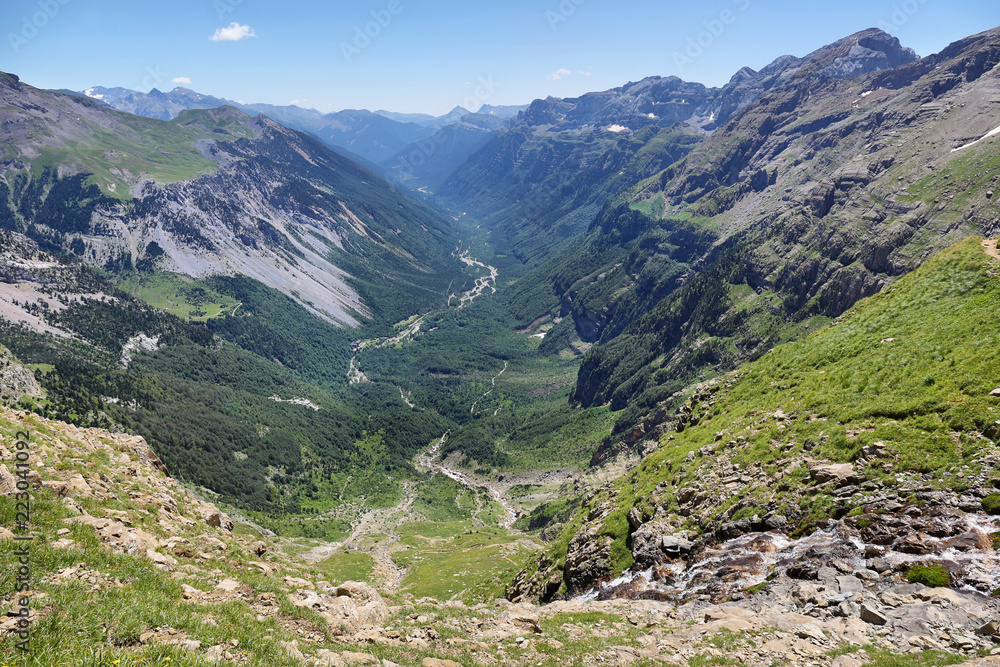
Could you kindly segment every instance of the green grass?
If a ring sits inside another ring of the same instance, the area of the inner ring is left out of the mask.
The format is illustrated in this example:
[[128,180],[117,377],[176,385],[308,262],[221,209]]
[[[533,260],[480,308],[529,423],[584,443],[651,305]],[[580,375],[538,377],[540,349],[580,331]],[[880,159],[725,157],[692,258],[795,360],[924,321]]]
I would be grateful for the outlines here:
[[[564,556],[570,533],[582,526],[582,516],[611,495],[615,507],[599,531],[613,537],[612,566],[616,570],[629,565],[625,514],[634,507],[649,514],[656,504],[669,513],[677,513],[676,491],[700,479],[715,457],[700,457],[685,465],[685,457],[707,445],[715,446],[719,432],[727,455],[741,470],[757,464],[767,482],[752,484],[735,497],[713,504],[713,519],[737,502],[750,507],[772,502],[806,529],[816,520],[852,507],[821,491],[802,495],[802,501],[791,505],[786,493],[809,483],[808,472],[802,466],[783,478],[781,488],[770,480],[784,468],[778,461],[803,454],[803,443],[810,443],[809,457],[839,462],[854,461],[864,446],[878,444],[887,453],[860,472],[869,479],[893,485],[898,473],[926,474],[937,488],[953,488],[955,467],[973,464],[976,454],[996,446],[979,435],[1000,418],[1000,399],[990,396],[1000,364],[1000,327],[996,318],[996,303],[1000,302],[1000,280],[996,276],[996,263],[983,254],[979,239],[970,238],[945,251],[880,294],[860,302],[837,321],[804,340],[783,345],[728,377],[731,387],[717,389],[714,406],[695,406],[701,422],[661,441],[661,448],[646,458],[636,470],[618,480],[612,494],[600,494],[584,507],[549,550],[548,563],[558,563]],[[791,418],[780,422],[772,416],[780,409]]]
[[[135,127],[120,133],[97,130],[83,142],[68,142],[64,147],[46,147],[32,163],[32,169],[37,173],[46,166],[55,168],[60,165],[73,164],[82,172],[92,174],[87,183],[96,185],[107,195],[124,200],[130,199],[130,182],[118,175],[117,170],[124,169],[136,176],[144,175],[160,182],[172,182],[192,180],[202,175],[214,173],[217,167],[194,146],[194,142],[207,137],[205,133],[173,126],[157,121],[136,118]],[[157,124],[155,131],[147,131],[150,124]]]
[[946,569],[941,566],[933,565],[926,565],[914,564],[907,573],[907,580],[911,583],[916,583],[923,584],[930,587],[948,587],[951,582],[951,573]]
[[336,584],[346,581],[370,581],[371,575],[375,565],[374,560],[371,556],[361,553],[338,553],[312,566],[315,570],[325,575],[329,581]]
[[[34,608],[45,610],[31,628],[30,652],[19,665],[46,667],[52,665],[169,665],[187,667],[201,667],[207,664],[203,657],[175,647],[139,644],[139,634],[151,628],[170,626],[203,643],[203,648],[236,639],[241,650],[250,652],[249,665],[293,667],[294,663],[274,640],[293,638],[271,622],[258,622],[253,611],[245,604],[203,606],[181,602],[181,586],[170,574],[158,570],[144,557],[112,553],[102,545],[93,528],[79,524],[68,524],[75,547],[61,550],[50,546],[57,530],[68,526],[62,520],[72,513],[46,490],[33,492],[31,533],[37,538],[30,545]],[[74,578],[54,580],[51,575],[65,568],[82,566],[87,570],[100,573],[106,580],[117,578],[122,584],[99,580],[97,589]],[[237,573],[226,563],[224,575],[238,577],[261,591],[273,589],[266,579]],[[12,498],[0,498],[0,517],[5,525],[12,525],[14,505]],[[16,544],[9,540],[0,542],[0,560],[13,563]],[[17,656],[14,638],[6,634],[0,640],[0,655]],[[0,575],[0,590],[12,591],[13,569],[4,569]],[[206,622],[209,614],[215,622]]]
[[152,274],[135,276],[126,282],[122,282],[119,287],[156,308],[161,309],[182,318],[201,321],[237,312],[241,302],[229,296],[219,293],[206,283],[188,276],[166,272],[157,272]]
[[617,415],[606,407],[583,409],[572,409],[568,406],[561,406],[516,430],[498,446],[510,457],[511,463],[505,470],[528,470],[561,467],[585,468],[604,439],[611,434]]
[[868,645],[863,648],[867,658],[867,664],[876,667],[934,667],[958,664],[966,661],[967,657],[960,654],[929,650],[912,654],[900,655],[884,650],[880,650]]
[[392,558],[399,566],[409,568],[400,590],[418,597],[433,597],[440,600],[459,599],[468,603],[489,601],[502,596],[506,582],[523,564],[530,551],[519,544],[518,537],[498,528],[474,527],[467,523],[434,524],[410,523],[399,528],[403,549],[393,553]]
[[982,503],[983,511],[992,515],[1000,515],[1000,493],[992,493],[983,498]]
[[[82,172],[92,174],[87,183],[97,185],[105,194],[126,201],[131,199],[130,188],[135,177],[145,176],[161,182],[173,182],[189,180],[216,172],[217,166],[195,146],[195,142],[206,139],[229,141],[252,136],[252,131],[234,119],[216,118],[211,111],[187,112],[172,123],[113,111],[107,111],[119,123],[111,129],[100,126],[87,127],[87,133],[81,141],[65,141],[61,146],[44,146],[30,167],[38,174],[46,166],[56,169],[61,165],[73,164]],[[132,176],[128,179],[122,176],[123,170]]]

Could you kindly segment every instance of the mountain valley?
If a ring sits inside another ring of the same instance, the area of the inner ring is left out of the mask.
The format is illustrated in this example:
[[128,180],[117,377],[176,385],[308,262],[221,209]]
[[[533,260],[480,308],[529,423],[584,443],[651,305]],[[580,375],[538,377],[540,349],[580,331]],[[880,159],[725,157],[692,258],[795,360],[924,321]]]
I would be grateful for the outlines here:
[[[97,87],[78,93],[42,90],[0,72],[0,455],[2,659],[15,655],[21,618],[31,622],[29,665],[601,665],[994,665],[1000,652],[1000,320],[1000,207],[1000,28],[982,32],[923,58],[883,31],[869,28],[800,57],[784,56],[758,71],[743,67],[721,88],[660,76],[585,95],[441,116],[240,104],[181,88],[168,93]],[[15,596],[15,561],[30,534],[31,586]]]

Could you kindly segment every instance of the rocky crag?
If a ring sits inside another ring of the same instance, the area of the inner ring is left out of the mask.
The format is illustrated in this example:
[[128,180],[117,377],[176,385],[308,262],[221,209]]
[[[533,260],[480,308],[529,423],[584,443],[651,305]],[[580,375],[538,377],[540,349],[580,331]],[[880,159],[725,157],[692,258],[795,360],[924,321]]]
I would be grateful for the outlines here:
[[[957,648],[971,638],[976,647],[986,649],[997,607],[1000,523],[997,518],[998,388],[989,350],[979,348],[998,334],[989,312],[998,274],[993,242],[970,239],[948,250],[883,294],[863,302],[808,340],[783,346],[731,375],[697,386],[675,415],[654,414],[625,437],[652,451],[635,470],[591,493],[559,538],[508,588],[511,599],[653,599],[694,606],[734,602],[740,609],[760,612],[773,606],[822,620],[844,619],[876,625],[898,648]],[[931,610],[933,603],[921,582],[941,587],[959,613],[953,621]]]

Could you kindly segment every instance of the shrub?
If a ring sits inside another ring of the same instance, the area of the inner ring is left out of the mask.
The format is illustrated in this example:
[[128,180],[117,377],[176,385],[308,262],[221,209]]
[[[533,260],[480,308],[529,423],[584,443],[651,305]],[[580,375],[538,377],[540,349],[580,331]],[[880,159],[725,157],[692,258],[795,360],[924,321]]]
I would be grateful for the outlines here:
[[992,493],[983,498],[982,503],[983,510],[988,514],[995,515],[1000,515],[1000,493]]
[[910,569],[907,575],[907,580],[911,583],[919,583],[931,587],[946,587],[950,585],[951,581],[951,573],[946,569],[937,565],[913,565]]

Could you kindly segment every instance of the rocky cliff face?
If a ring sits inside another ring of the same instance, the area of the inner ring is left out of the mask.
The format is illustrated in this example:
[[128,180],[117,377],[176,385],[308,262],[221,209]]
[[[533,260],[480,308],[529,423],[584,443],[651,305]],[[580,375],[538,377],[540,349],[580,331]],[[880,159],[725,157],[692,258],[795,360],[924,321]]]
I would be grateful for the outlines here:
[[[661,410],[624,436],[652,451],[633,471],[593,492],[545,554],[523,571],[507,591],[511,598],[577,599],[625,597],[722,602],[766,595],[770,603],[790,597],[800,609],[819,618],[840,617],[884,624],[874,612],[886,616],[908,581],[975,591],[981,601],[1000,587],[995,539],[1000,533],[998,482],[1000,407],[992,363],[978,353],[983,339],[998,335],[988,305],[999,288],[995,242],[968,239],[945,251],[882,294],[864,301],[808,340],[779,347],[733,374],[695,387],[671,417]],[[890,624],[900,641],[920,633],[900,616]],[[950,346],[947,359],[933,351],[943,342]],[[806,590],[820,597],[794,601]]]
[[[434,212],[312,138],[286,128],[262,116],[252,118],[230,107],[204,111],[184,111],[169,123],[129,116],[84,99],[37,90],[5,75],[0,81],[2,141],[12,155],[0,168],[0,227],[29,235],[46,249],[75,255],[115,273],[136,267],[157,268],[198,276],[217,273],[246,275],[289,294],[321,318],[352,327],[373,313],[358,292],[373,284],[395,283],[417,303],[440,294],[460,269],[450,254],[457,243],[448,225]],[[38,157],[55,168],[32,167]]]
[[[853,79],[828,79],[814,68],[837,62],[843,45],[745,108],[685,158],[621,200],[608,205],[591,228],[590,247],[617,247],[629,253],[622,268],[586,266],[619,286],[609,301],[607,288],[599,284],[577,286],[580,300],[611,309],[614,303],[639,302],[608,321],[582,366],[575,398],[586,405],[611,402],[618,409],[671,377],[691,378],[698,368],[732,366],[763,353],[783,337],[809,331],[819,318],[836,317],[857,300],[877,292],[963,235],[997,233],[995,143],[981,142],[962,148],[994,129],[995,120],[988,111],[999,93],[1000,36],[995,30],[959,42],[937,55]],[[677,262],[677,248],[656,242],[689,226],[713,241],[665,291],[649,293],[638,278],[648,263]]]
[[32,371],[20,363],[7,348],[0,345],[0,401],[6,404],[15,404],[25,397],[40,398],[44,395],[36,380]]
[[[721,212],[717,205],[677,216],[652,233],[646,215],[667,217],[661,201],[622,194],[666,170],[668,174],[688,163],[702,167],[690,198],[721,186],[731,188],[726,198],[759,193],[774,185],[779,172],[774,165],[744,172],[732,164],[719,164],[714,150],[701,149],[697,158],[681,159],[703,140],[740,156],[754,151],[723,128],[768,95],[793,88],[822,90],[848,78],[913,62],[917,56],[880,30],[865,30],[802,57],[784,56],[758,71],[743,67],[724,87],[710,88],[673,77],[651,77],[613,89],[570,99],[549,98],[537,101],[451,175],[438,193],[459,210],[472,212],[491,229],[495,242],[509,245],[514,256],[534,271],[512,291],[518,317],[523,325],[573,312],[577,336],[585,343],[609,340],[689,277],[691,265],[718,241],[718,226],[709,219]],[[568,348],[573,332],[563,325],[545,346],[553,353]],[[808,113],[791,101],[789,115]],[[770,132],[770,128],[751,128],[747,135]]]

